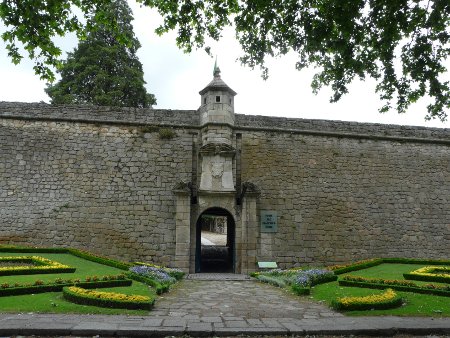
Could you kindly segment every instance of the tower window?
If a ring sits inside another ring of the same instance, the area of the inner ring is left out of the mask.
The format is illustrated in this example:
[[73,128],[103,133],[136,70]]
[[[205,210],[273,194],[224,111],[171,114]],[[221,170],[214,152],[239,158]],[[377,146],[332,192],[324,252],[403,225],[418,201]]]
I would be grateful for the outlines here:
[[206,97],[204,97],[203,100],[203,104],[206,104]]
[[215,102],[217,103],[221,102],[220,97],[221,96],[216,96]]

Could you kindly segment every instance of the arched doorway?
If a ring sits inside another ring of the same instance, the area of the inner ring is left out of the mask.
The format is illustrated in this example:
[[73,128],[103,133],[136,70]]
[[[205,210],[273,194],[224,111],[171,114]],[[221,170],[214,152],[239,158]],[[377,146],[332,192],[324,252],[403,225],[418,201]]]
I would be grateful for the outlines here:
[[233,216],[226,209],[214,207],[206,210],[199,216],[196,225],[196,249],[195,272],[223,272],[234,273],[235,269],[235,222]]

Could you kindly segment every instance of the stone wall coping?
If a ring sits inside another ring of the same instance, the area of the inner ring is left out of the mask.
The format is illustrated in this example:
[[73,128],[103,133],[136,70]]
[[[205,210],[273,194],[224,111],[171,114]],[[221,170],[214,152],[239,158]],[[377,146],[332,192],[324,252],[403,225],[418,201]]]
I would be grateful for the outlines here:
[[198,110],[180,110],[140,108],[105,107],[85,105],[53,105],[41,103],[0,102],[0,118],[7,119],[52,122],[101,124],[106,125],[138,126],[155,125],[162,127],[168,127],[199,130],[209,125],[232,127],[237,132],[246,131],[282,133],[312,135],[330,137],[365,139],[439,144],[450,145],[450,128],[432,128],[416,126],[406,126],[326,120],[291,118],[236,114],[236,124],[210,122],[200,127],[200,115]]

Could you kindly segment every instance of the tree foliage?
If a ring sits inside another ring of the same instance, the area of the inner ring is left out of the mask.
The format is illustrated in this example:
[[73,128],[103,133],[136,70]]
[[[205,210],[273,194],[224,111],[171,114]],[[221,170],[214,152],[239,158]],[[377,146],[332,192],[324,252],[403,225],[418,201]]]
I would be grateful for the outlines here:
[[103,23],[92,23],[85,39],[80,41],[77,47],[59,67],[58,71],[61,75],[61,80],[54,85],[49,85],[46,90],[53,103],[62,104],[70,103],[136,107],[146,107],[156,103],[155,96],[147,93],[144,84],[142,65],[135,54],[140,47],[140,45],[133,32],[131,11],[125,0],[113,0],[103,14],[103,19],[115,22],[116,28],[127,43],[118,43],[115,32]]
[[[243,50],[241,62],[250,67],[261,67],[264,78],[269,75],[265,64],[267,57],[283,55],[293,50],[298,56],[297,69],[313,66],[318,69],[312,83],[313,90],[317,91],[324,86],[331,86],[333,93],[330,101],[337,101],[347,92],[349,83],[355,78],[364,79],[370,77],[377,81],[376,89],[384,103],[380,111],[395,109],[402,114],[410,104],[427,95],[431,100],[426,118],[446,119],[450,103],[449,82],[446,76],[446,64],[450,51],[450,4],[448,0],[252,0],[136,0],[142,4],[157,9],[165,20],[157,30],[158,34],[177,29],[178,35],[176,40],[179,47],[188,52],[195,48],[204,48],[209,52],[206,42],[208,38],[219,39],[224,28],[232,25]],[[16,39],[22,42],[32,57],[40,56],[45,61],[36,64],[36,72],[44,77],[52,77],[45,65],[56,65],[59,50],[51,43],[51,36],[66,31],[75,31],[83,35],[82,25],[70,12],[70,8],[78,6],[87,17],[94,16],[98,17],[105,5],[106,0],[56,0],[43,2],[28,0],[20,1],[2,1],[0,16],[11,29],[2,34],[13,60],[19,60],[15,43]],[[42,8],[34,14],[35,7]],[[38,7],[37,2],[46,4]]]

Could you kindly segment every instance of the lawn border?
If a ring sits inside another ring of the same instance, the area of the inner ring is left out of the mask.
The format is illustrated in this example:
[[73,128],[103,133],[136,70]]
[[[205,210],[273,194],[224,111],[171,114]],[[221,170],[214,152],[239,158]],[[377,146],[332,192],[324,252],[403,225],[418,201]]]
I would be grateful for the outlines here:
[[24,286],[16,287],[0,288],[0,297],[2,297],[40,293],[53,292],[61,292],[64,287],[73,286],[79,286],[88,289],[99,288],[122,287],[132,286],[132,280],[128,279],[123,279],[121,280],[113,280],[103,281],[71,283],[56,283],[41,285]]
[[413,287],[391,284],[388,285],[386,284],[370,283],[353,281],[339,280],[338,282],[340,286],[355,287],[375,289],[385,289],[390,288],[399,291],[416,293],[443,296],[450,297],[450,291],[441,290],[424,288],[418,287]]
[[[345,265],[331,266],[327,267],[337,275],[349,272],[361,270],[372,267],[380,265],[384,263],[401,264],[422,264],[445,265],[450,265],[450,260],[436,259],[426,259],[404,258],[375,258],[373,259],[365,260]],[[339,268],[332,269],[334,267],[339,267]]]
[[[149,301],[141,301],[119,300],[111,298],[103,299],[105,298],[98,298],[93,296],[85,295],[72,291],[69,286],[62,288],[63,297],[67,300],[76,304],[82,305],[99,306],[97,307],[115,308],[135,310],[151,310],[156,298],[145,296],[149,298]],[[110,294],[113,295],[113,293]]]

